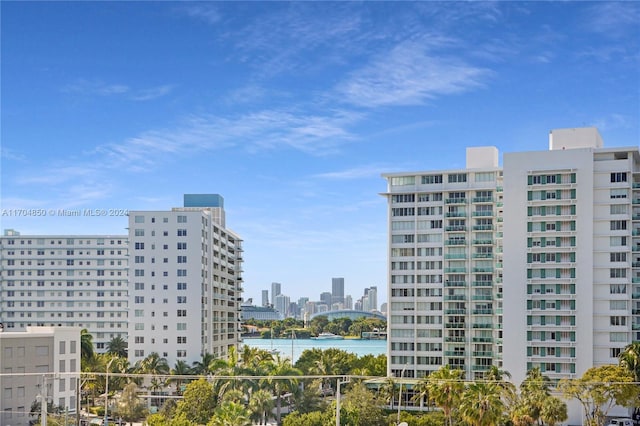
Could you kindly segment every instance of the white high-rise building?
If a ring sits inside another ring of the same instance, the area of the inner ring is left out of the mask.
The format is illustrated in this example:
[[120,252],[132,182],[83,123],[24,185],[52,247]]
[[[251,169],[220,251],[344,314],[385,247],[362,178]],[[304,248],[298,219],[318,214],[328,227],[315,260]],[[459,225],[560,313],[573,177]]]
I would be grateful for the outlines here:
[[467,148],[467,169],[385,174],[387,181],[388,215],[389,219],[388,312],[388,373],[397,376],[405,369],[404,377],[423,377],[444,365],[464,369],[468,378],[480,377],[492,365],[501,366],[502,330],[502,176],[498,163],[498,151],[495,147]]
[[87,329],[92,336],[96,352],[105,352],[107,344],[113,337],[121,337],[127,341],[128,303],[128,237],[124,235],[21,235],[13,230],[6,230],[0,240],[0,321],[7,331],[22,331],[31,326],[78,327]]
[[332,298],[331,305],[336,304],[344,304],[344,278],[332,278]]
[[[444,364],[465,369],[468,378],[477,378],[492,364],[511,372],[513,383],[521,383],[528,369],[537,367],[552,379],[579,377],[591,366],[618,363],[617,355],[628,343],[640,340],[640,155],[637,147],[605,148],[596,128],[552,130],[547,151],[505,153],[502,168],[498,167],[498,151],[494,148],[467,148],[467,169],[446,171],[387,174],[389,210],[389,372],[397,376],[406,367],[405,376],[422,376]],[[571,403],[569,423],[580,422],[580,411]]]
[[276,282],[272,282],[271,287],[271,301],[272,305],[275,305],[275,299],[278,295],[282,294],[281,289],[281,283]]
[[[520,383],[528,369],[536,367],[552,379],[580,377],[589,367],[607,364],[617,364],[620,351],[631,342],[640,340],[640,214],[640,159],[638,147],[604,148],[602,139],[595,128],[553,130],[550,134],[548,151],[508,153],[504,157],[504,281],[505,318],[504,331],[504,368],[512,374],[514,382]],[[570,406],[570,414],[575,424],[580,418],[579,407]]]
[[262,290],[261,295],[262,297],[261,306],[265,307],[269,306],[269,299],[268,290]]
[[239,328],[242,286],[242,248],[240,236],[226,228],[223,198],[216,194],[186,194],[184,198],[184,207],[174,208],[170,211],[131,211],[129,218],[130,256],[130,295],[129,358],[131,363],[142,360],[152,352],[157,352],[173,366],[179,359],[191,364],[206,353],[225,358],[230,348],[236,346],[240,339]]
[[286,317],[289,315],[290,311],[289,306],[291,302],[290,301],[290,297],[283,294],[280,294],[274,297],[274,308],[284,316],[282,317]]

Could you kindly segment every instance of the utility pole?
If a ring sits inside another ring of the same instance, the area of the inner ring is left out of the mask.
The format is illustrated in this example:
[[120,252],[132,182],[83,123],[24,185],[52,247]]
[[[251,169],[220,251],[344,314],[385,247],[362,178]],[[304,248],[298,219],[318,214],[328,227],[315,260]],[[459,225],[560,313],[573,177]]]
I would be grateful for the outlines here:
[[46,375],[43,375],[43,380],[41,392],[41,426],[47,426],[47,386]]

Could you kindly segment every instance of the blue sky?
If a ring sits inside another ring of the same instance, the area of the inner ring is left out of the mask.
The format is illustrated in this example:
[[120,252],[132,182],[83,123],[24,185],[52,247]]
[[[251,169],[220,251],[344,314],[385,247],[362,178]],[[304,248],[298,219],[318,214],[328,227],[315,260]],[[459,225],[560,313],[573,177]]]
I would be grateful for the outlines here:
[[[640,3],[630,2],[335,2],[1,2],[1,138],[1,209],[112,208],[150,210],[181,206],[183,193],[218,193],[224,196],[228,225],[245,240],[245,296],[259,301],[260,292],[276,280],[293,300],[304,295],[317,300],[321,292],[330,290],[332,277],[345,277],[346,293],[358,298],[366,286],[377,285],[384,301],[386,281],[386,202],[379,194],[387,188],[380,173],[464,167],[466,146],[496,145],[502,152],[546,149],[549,129],[597,125],[607,146],[637,146],[640,139]],[[125,233],[126,218],[4,217],[1,228],[15,228],[24,234]]]

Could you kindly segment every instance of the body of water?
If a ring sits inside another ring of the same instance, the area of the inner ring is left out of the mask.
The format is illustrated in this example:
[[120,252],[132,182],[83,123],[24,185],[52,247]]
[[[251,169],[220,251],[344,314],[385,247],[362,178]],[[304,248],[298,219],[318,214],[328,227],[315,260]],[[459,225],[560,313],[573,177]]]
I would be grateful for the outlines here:
[[298,339],[277,339],[243,338],[243,344],[249,346],[267,350],[277,350],[281,357],[293,358],[293,363],[296,362],[304,350],[316,348],[323,350],[331,348],[339,349],[356,355],[359,357],[370,354],[375,356],[387,353],[387,340],[370,340],[354,339],[332,340]]

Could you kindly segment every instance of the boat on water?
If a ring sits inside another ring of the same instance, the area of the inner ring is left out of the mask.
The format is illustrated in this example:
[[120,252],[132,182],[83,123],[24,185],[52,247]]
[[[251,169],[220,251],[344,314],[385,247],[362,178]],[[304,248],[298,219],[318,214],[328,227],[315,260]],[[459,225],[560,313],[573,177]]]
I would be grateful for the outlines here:
[[328,332],[322,332],[316,337],[312,337],[312,339],[317,340],[340,340],[344,339],[344,337],[339,335],[336,335],[332,333]]

